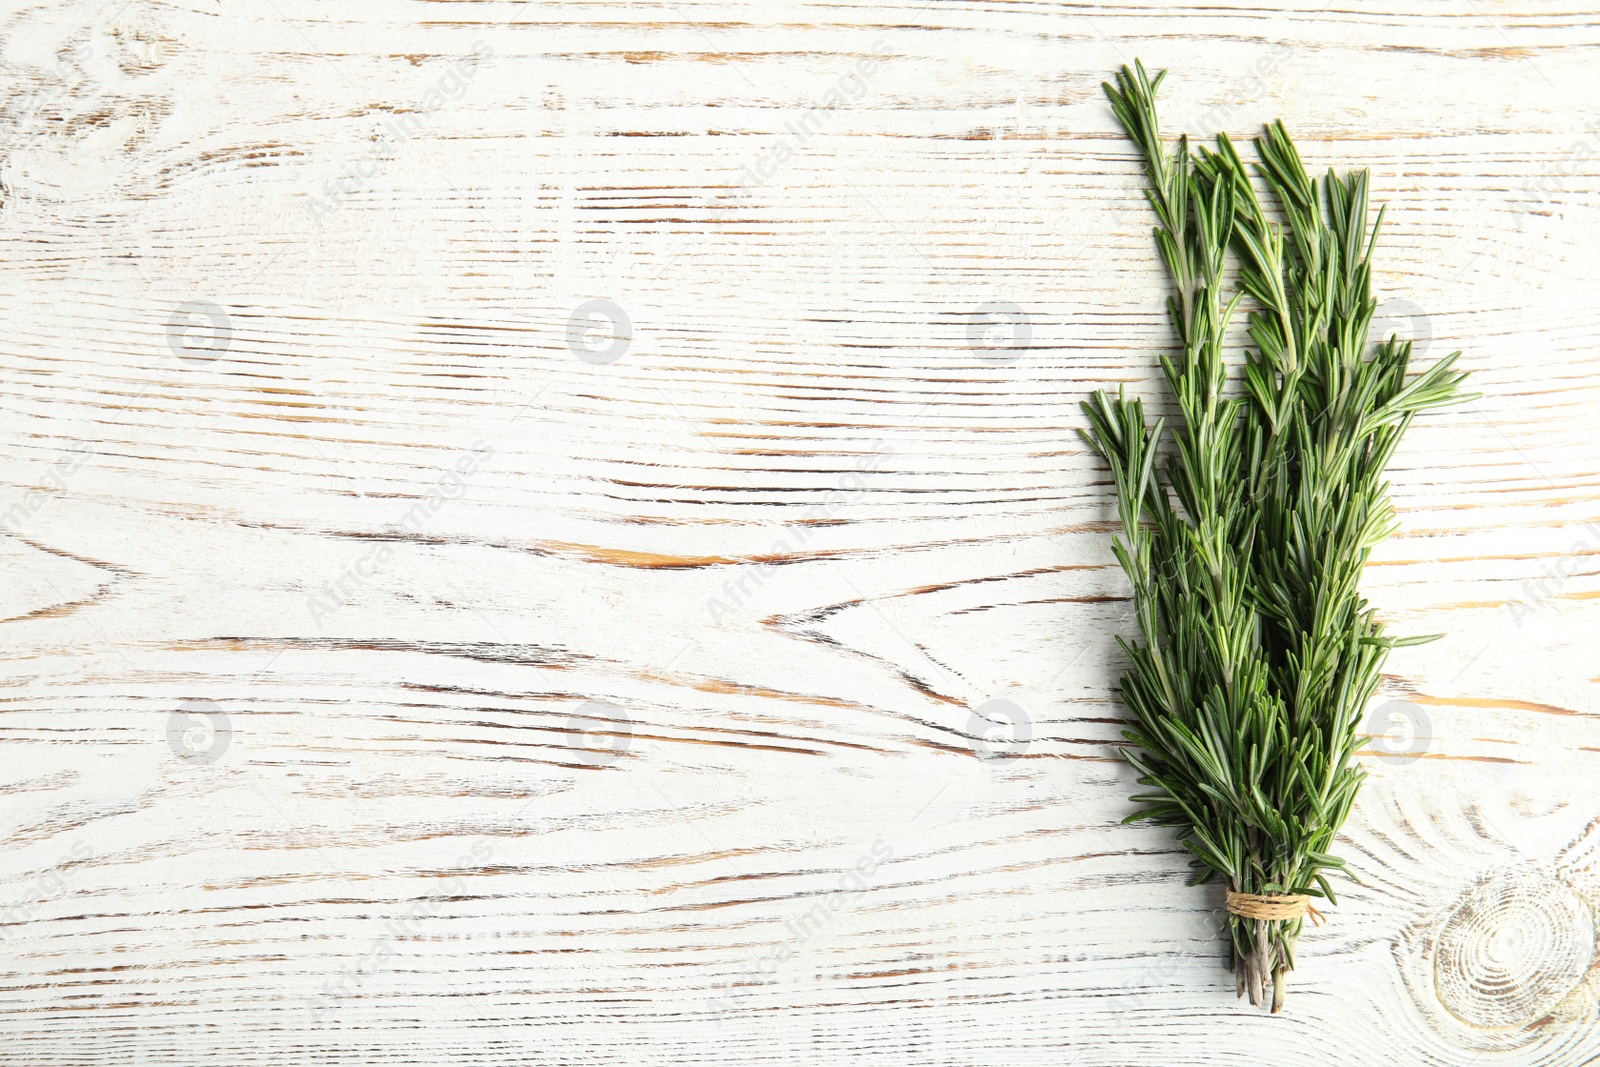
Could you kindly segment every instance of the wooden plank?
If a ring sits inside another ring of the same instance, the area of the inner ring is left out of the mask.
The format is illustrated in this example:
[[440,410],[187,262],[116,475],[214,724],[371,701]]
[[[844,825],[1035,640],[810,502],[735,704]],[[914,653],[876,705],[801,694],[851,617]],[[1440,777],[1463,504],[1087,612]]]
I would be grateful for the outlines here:
[[[1600,400],[1599,105],[1590,89],[1600,21],[1575,4],[1142,5],[385,3],[221,8],[132,3],[9,8],[3,19],[0,209],[4,693],[0,693],[0,1026],[18,1063],[683,1063],[1212,1064],[1238,1060],[1579,1065],[1600,1057],[1594,927],[1600,758],[1600,476],[1590,411]],[[1107,480],[1076,439],[1080,398],[1118,382],[1153,398],[1166,325],[1138,176],[1098,84],[1133,55],[1174,70],[1163,92],[1172,127],[1242,136],[1281,114],[1316,167],[1368,166],[1389,213],[1376,276],[1386,320],[1434,357],[1461,348],[1482,400],[1416,424],[1392,472],[1403,528],[1368,569],[1368,593],[1397,630],[1448,636],[1398,653],[1371,715],[1370,779],[1341,844],[1362,878],[1303,940],[1286,1015],[1264,1018],[1235,1000],[1218,952],[1219,892],[1185,887],[1183,853],[1166,833],[1122,825],[1133,776],[1116,755],[1115,633],[1127,633],[1126,590],[1109,552]]]

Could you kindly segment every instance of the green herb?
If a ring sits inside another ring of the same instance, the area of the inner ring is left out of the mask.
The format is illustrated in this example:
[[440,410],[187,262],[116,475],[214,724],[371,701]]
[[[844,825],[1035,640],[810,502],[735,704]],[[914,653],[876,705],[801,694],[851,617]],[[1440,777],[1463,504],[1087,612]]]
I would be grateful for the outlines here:
[[[1119,689],[1131,717],[1124,754],[1141,775],[1138,818],[1176,827],[1198,884],[1220,877],[1232,893],[1336,900],[1326,875],[1345,867],[1330,851],[1365,774],[1355,758],[1360,720],[1390,648],[1433,639],[1388,637],[1357,586],[1370,550],[1397,527],[1382,473],[1416,413],[1465,401],[1455,354],[1408,378],[1411,343],[1391,337],[1368,349],[1366,337],[1373,310],[1369,260],[1383,212],[1368,230],[1368,173],[1310,179],[1281,121],[1254,141],[1260,161],[1253,169],[1272,194],[1281,224],[1270,219],[1238,154],[1226,136],[1192,154],[1186,137],[1165,153],[1153,101],[1165,71],[1151,79],[1138,62],[1105,87],[1115,114],[1142,155],[1158,248],[1172,282],[1167,307],[1181,351],[1159,357],[1179,415],[1163,450],[1164,418],[1147,424],[1140,400],[1099,394],[1083,405],[1090,422],[1084,438],[1112,471],[1122,528],[1113,549],[1131,584],[1141,644],[1118,639],[1130,662]],[[1265,919],[1229,914],[1232,956],[1239,994],[1280,1011],[1304,917]],[[1246,294],[1251,300],[1241,389],[1229,391],[1225,351],[1230,320]],[[1237,256],[1237,290],[1229,294],[1229,248]]]

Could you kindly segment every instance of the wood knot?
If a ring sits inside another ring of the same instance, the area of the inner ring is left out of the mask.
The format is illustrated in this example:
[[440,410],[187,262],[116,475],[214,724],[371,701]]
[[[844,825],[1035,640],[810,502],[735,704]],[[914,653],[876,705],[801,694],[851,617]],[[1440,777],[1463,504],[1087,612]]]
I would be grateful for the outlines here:
[[1593,910],[1570,886],[1544,873],[1534,871],[1509,871],[1496,874],[1467,892],[1438,930],[1433,966],[1434,988],[1442,1006],[1459,1020],[1475,1027],[1498,1030],[1526,1026],[1548,1015],[1585,976],[1596,956],[1596,930]]

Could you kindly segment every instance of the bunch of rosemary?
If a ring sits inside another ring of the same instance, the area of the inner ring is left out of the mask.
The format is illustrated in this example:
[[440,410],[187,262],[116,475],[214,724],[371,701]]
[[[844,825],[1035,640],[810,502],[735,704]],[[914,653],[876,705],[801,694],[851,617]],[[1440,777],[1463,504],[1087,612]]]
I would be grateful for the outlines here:
[[[1193,857],[1194,885],[1220,877],[1227,886],[1233,962],[1239,993],[1279,1011],[1310,897],[1336,899],[1325,874],[1345,867],[1330,851],[1365,773],[1355,760],[1359,723],[1389,649],[1432,639],[1387,637],[1357,585],[1370,551],[1397,526],[1382,472],[1416,413],[1464,401],[1456,353],[1408,379],[1410,344],[1391,337],[1368,350],[1370,255],[1383,212],[1368,231],[1368,174],[1310,179],[1281,121],[1256,140],[1257,174],[1273,195],[1280,223],[1271,220],[1229,138],[1192,154],[1186,137],[1165,154],[1153,101],[1160,82],[1137,63],[1105,87],[1115,114],[1140,152],[1156,219],[1155,240],[1172,282],[1168,308],[1181,351],[1159,357],[1179,413],[1170,449],[1161,449],[1165,419],[1147,424],[1140,401],[1098,394],[1088,403],[1086,440],[1112,470],[1122,528],[1113,549],[1130,582],[1142,644],[1117,639],[1131,662],[1119,690],[1131,717],[1124,754],[1140,775],[1139,810],[1129,817],[1173,826]],[[1246,293],[1252,300],[1241,388],[1226,396],[1225,340],[1231,318]],[[1226,291],[1230,247],[1238,255],[1237,292]]]

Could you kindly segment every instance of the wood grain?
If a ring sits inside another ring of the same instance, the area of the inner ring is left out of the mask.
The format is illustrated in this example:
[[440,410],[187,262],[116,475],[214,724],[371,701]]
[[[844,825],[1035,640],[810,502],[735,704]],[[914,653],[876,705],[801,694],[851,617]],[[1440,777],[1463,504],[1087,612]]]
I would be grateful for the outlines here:
[[[1600,19],[1571,2],[1136,5],[1132,3],[606,4],[451,2],[6,5],[0,19],[1,394],[0,1025],[4,1063],[549,1063],[1200,1064],[1270,1062],[1583,1065],[1600,1059],[1595,929],[1600,847],[1600,449],[1600,253]],[[1389,214],[1376,262],[1383,319],[1435,357],[1462,348],[1482,400],[1417,422],[1392,472],[1403,528],[1368,569],[1368,593],[1397,630],[1448,636],[1396,654],[1371,718],[1370,778],[1340,845],[1361,877],[1303,941],[1285,1016],[1263,1018],[1236,1001],[1219,950],[1220,890],[1194,887],[1170,834],[1122,825],[1133,776],[1116,755],[1115,635],[1131,629],[1110,547],[1107,481],[1074,434],[1085,393],[1121,382],[1153,399],[1166,326],[1139,178],[1098,84],[1133,56],[1173,71],[1162,92],[1172,128],[1243,135],[1282,115],[1314,167],[1365,165]]]

